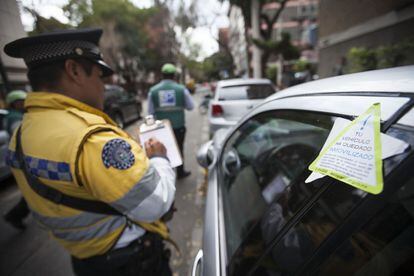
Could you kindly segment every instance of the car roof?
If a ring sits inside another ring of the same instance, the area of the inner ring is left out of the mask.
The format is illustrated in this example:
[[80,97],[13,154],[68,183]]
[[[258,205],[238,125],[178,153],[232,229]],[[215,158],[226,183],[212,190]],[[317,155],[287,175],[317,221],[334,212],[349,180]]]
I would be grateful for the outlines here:
[[313,81],[291,87],[281,91],[267,98],[267,101],[281,98],[304,95],[308,95],[324,93],[363,92],[374,92],[395,93],[399,92],[410,93],[414,93],[414,66],[404,66],[393,68],[369,71],[358,73],[350,74]]
[[237,86],[239,85],[258,84],[271,84],[271,81],[267,79],[254,78],[251,78],[247,79],[234,79],[222,80],[217,83],[217,87]]

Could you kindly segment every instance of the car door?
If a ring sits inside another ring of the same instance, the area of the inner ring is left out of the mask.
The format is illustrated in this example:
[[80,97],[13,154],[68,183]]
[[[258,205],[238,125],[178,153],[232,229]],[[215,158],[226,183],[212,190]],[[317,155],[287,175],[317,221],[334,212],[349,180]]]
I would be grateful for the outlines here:
[[[414,177],[412,170],[414,163],[413,147],[414,143],[414,128],[396,124],[387,130],[386,134],[406,142],[409,146],[404,153],[383,160],[384,176],[384,190],[378,195],[367,194],[351,187],[347,187],[348,195],[342,194],[343,200],[335,200],[327,207],[343,216],[341,220],[336,223],[334,229],[325,237],[320,245],[304,263],[297,273],[301,274],[324,275],[347,275],[412,275],[414,271]],[[305,216],[310,216],[319,208],[316,203],[310,208]],[[334,189],[330,186],[325,194],[321,196],[318,202],[324,197],[328,197],[334,193]],[[301,217],[299,224],[306,219]],[[347,186],[342,183],[337,183],[343,186]]]
[[[352,236],[358,228],[351,223],[344,226],[346,218],[358,211],[358,205],[369,199],[375,206],[376,198],[352,187],[328,177],[309,183],[304,182],[310,173],[308,166],[317,156],[329,132],[336,117],[332,115],[301,111],[274,111],[258,114],[240,126],[226,142],[219,162],[218,179],[219,201],[222,206],[220,244],[223,248],[220,253],[225,273],[229,275],[283,275],[306,274],[310,271],[315,274],[332,275],[332,270],[319,271],[321,263],[328,262],[326,254],[332,254],[340,245],[345,246],[345,253],[339,257],[346,256],[347,246],[340,244]],[[413,152],[409,152],[384,161],[385,174],[389,175]],[[340,242],[334,242],[327,248],[322,247],[336,234],[345,227],[352,229],[346,237],[340,236]],[[412,143],[413,133],[390,129],[388,133],[393,136],[403,137],[407,142]],[[335,262],[323,265],[330,268],[335,270]],[[395,180],[386,178],[386,185],[390,185]],[[413,256],[406,253],[404,263]],[[379,242],[374,247],[387,246]],[[400,179],[399,186],[403,182],[408,179]],[[406,215],[406,221],[410,222],[410,216]],[[355,239],[347,243],[355,245]],[[361,217],[355,217],[357,221],[361,221]],[[404,226],[400,226],[401,231],[405,231]],[[403,252],[411,252],[409,247]]]

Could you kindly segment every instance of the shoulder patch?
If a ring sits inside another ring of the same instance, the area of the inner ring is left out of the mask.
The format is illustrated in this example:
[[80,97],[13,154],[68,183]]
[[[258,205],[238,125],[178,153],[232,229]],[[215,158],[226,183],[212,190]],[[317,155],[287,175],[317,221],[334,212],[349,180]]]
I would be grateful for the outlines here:
[[106,168],[113,167],[120,170],[125,170],[133,166],[135,162],[135,158],[131,150],[131,145],[127,142],[125,140],[116,138],[111,140],[106,143],[102,151],[102,160]]

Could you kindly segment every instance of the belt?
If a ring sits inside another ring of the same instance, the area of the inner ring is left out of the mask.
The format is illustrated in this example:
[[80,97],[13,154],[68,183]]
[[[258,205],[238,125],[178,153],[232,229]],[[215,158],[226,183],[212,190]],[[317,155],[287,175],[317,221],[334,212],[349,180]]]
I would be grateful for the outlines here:
[[104,254],[84,259],[78,259],[72,256],[72,262],[74,269],[74,271],[80,275],[111,275],[112,272],[121,271],[134,271],[135,274],[140,275],[171,275],[171,273],[163,274],[162,271],[170,271],[168,260],[170,259],[171,253],[169,249],[165,249],[163,241],[160,235],[147,232],[146,234],[134,241],[129,245],[123,248],[112,250]]
[[157,234],[152,233],[148,232],[139,238],[133,241],[127,246],[120,248],[108,251],[107,253],[83,259],[79,259],[73,256],[71,257],[83,263],[96,264],[112,262],[125,261],[130,257],[135,255],[139,255],[145,249],[155,245],[156,240],[157,241],[162,243],[162,238]]

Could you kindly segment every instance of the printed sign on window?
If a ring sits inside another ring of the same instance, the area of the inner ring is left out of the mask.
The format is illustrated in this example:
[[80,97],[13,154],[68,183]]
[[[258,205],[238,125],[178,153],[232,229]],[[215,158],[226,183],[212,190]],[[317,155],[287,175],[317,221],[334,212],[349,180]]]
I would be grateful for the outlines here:
[[160,91],[159,92],[159,101],[160,107],[164,107],[175,106],[176,104],[176,95],[174,90],[162,90]]
[[346,126],[327,146],[323,148],[316,160],[309,166],[309,170],[327,175],[360,189],[373,194],[377,194],[381,192],[383,188],[382,157],[381,150],[380,117],[380,104],[376,103],[368,109],[368,110]]

